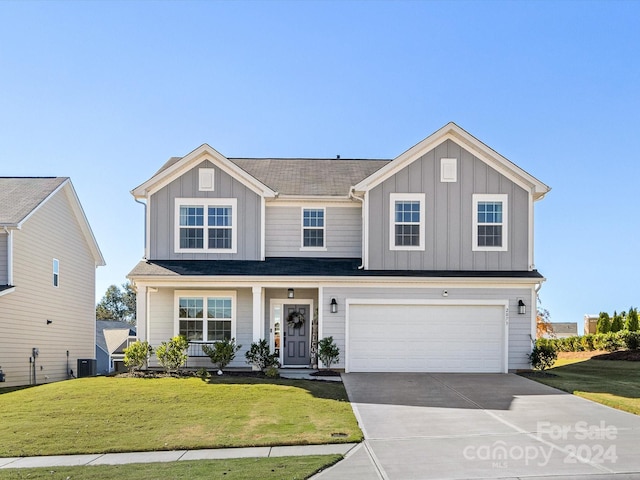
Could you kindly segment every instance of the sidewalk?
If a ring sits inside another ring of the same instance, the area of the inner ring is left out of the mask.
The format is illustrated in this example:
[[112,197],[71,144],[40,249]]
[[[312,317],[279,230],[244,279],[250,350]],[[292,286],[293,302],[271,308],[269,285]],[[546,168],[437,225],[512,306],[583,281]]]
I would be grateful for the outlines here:
[[0,458],[0,469],[98,465],[119,465],[137,463],[174,462],[178,461],[240,458],[300,456],[338,454],[344,455],[357,445],[353,443],[347,444],[337,444],[285,446],[188,450],[94,454]]

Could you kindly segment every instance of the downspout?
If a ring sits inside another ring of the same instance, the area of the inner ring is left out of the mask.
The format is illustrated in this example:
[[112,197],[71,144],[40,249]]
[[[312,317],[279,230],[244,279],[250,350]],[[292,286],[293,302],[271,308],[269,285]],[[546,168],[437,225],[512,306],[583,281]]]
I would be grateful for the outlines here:
[[4,230],[7,235],[7,285],[13,285],[13,235],[11,230],[4,226]]
[[349,193],[349,199],[360,201],[362,206],[361,210],[362,214],[361,213],[362,220],[361,224],[362,224],[361,246],[362,252],[362,262],[360,266],[358,266],[358,270],[364,269],[364,260],[366,252],[365,251],[365,237],[366,233],[365,231],[365,227],[364,214],[365,216],[364,207],[364,199],[358,197],[353,193],[355,188],[351,187]]
[[138,203],[144,206],[144,252],[143,259],[147,260],[147,203],[142,201],[135,197],[134,196],[134,200]]

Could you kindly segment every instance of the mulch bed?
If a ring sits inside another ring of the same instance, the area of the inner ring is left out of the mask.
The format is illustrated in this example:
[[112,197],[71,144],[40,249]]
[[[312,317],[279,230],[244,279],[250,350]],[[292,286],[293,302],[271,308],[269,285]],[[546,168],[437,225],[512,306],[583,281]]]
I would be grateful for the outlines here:
[[593,356],[592,359],[597,360],[601,360],[636,361],[640,361],[640,350],[622,350]]
[[321,370],[308,374],[311,376],[332,377],[340,377],[342,373],[332,370]]
[[518,372],[518,375],[526,377],[539,378],[548,378],[557,377],[557,375],[549,372],[543,371],[526,371],[522,372]]

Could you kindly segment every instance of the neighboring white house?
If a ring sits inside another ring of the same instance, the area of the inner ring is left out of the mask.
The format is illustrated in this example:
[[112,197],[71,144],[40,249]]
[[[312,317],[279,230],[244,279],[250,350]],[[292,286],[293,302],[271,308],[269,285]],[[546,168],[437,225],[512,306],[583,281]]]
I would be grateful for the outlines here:
[[542,336],[545,338],[566,338],[578,335],[578,326],[576,322],[550,322],[551,328],[551,332],[546,333]]
[[34,178],[0,178],[0,366],[5,376],[6,386],[51,382],[69,378],[76,369],[77,359],[93,359],[95,352],[95,268],[105,263],[71,182],[69,178],[60,177]]
[[331,335],[340,349],[340,362],[335,366],[349,371],[506,372],[529,367],[528,357],[536,334],[536,290],[544,280],[534,264],[534,204],[551,189],[456,125],[450,123],[392,160],[228,158],[205,144],[181,158],[171,158],[158,172],[131,192],[136,200],[145,202],[146,256],[128,275],[137,288],[138,336],[155,346],[179,333],[190,339],[189,366],[212,365],[202,353],[202,344],[233,337],[243,346],[231,367],[246,366],[243,355],[252,342],[265,338],[278,353],[283,367],[316,366],[317,341]]

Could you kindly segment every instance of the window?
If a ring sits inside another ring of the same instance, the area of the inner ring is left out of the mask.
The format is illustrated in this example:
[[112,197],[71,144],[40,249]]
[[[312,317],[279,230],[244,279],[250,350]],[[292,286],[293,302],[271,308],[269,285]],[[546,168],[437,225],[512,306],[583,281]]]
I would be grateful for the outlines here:
[[237,235],[236,207],[237,199],[176,199],[176,252],[232,253],[236,253]]
[[507,194],[494,195],[486,194],[473,194],[473,201],[474,222],[473,229],[473,250],[478,251],[507,251]]
[[425,194],[399,194],[395,193],[390,195],[390,250],[424,250],[425,223],[424,216]]
[[176,292],[177,316],[177,326],[178,334],[184,336],[190,341],[217,341],[228,340],[234,337],[235,321],[234,309],[235,297],[235,292],[209,292],[205,293],[189,292]]
[[57,259],[53,259],[53,264],[52,268],[53,272],[53,286],[58,288],[59,284],[59,260]]
[[320,249],[325,250],[325,209],[323,208],[311,209],[303,208],[302,213],[302,249]]

